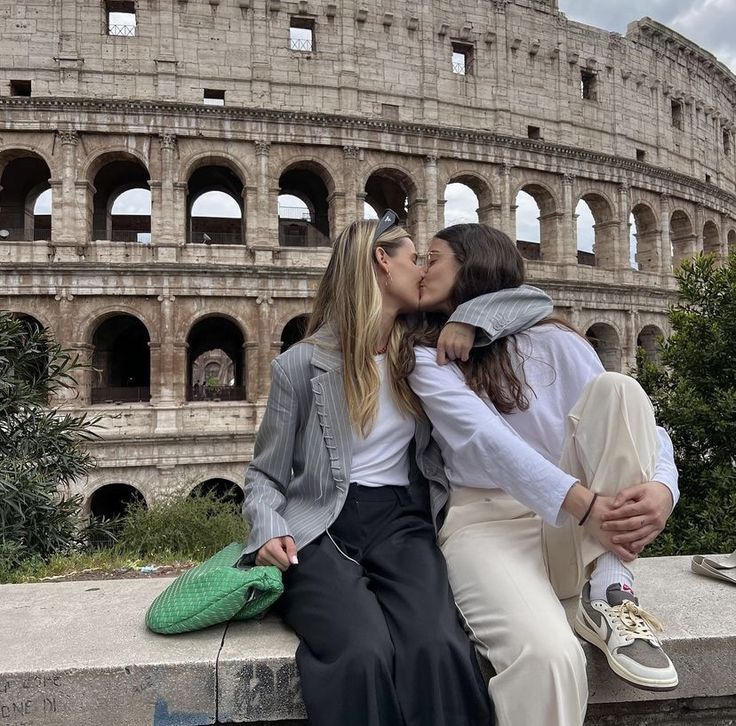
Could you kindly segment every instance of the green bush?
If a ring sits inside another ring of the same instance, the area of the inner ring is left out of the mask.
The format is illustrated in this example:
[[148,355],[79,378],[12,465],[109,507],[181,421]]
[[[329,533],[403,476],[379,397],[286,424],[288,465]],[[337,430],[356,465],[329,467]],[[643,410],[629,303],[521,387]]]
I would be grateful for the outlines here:
[[118,547],[132,555],[145,558],[173,554],[197,560],[205,559],[233,541],[246,542],[247,531],[238,505],[217,498],[213,494],[188,498],[173,498],[148,509],[141,505],[132,505],[123,521],[118,543]]
[[676,274],[681,298],[668,312],[673,334],[663,343],[659,363],[649,362],[641,349],[637,357],[637,378],[652,399],[658,421],[666,428],[672,439],[680,478],[681,499],[662,534],[645,550],[647,555],[727,552],[736,548],[736,255],[732,255],[725,266],[716,266],[713,256],[702,256],[686,262]]
[[79,367],[77,360],[54,341],[45,330],[5,313],[0,313],[0,570],[10,571],[26,560],[38,558],[45,559],[55,554],[74,550],[84,541],[84,533],[80,526],[80,498],[69,494],[71,482],[86,475],[94,466],[86,445],[92,437],[89,429],[97,420],[65,413],[49,403],[53,395],[75,384],[71,373]]

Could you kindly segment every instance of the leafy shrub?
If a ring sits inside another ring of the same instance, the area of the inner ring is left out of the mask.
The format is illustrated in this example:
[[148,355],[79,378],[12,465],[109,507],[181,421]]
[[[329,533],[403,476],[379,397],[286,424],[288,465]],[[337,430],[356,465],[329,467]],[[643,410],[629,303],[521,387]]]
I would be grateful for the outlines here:
[[80,526],[80,498],[69,494],[71,481],[86,475],[95,465],[85,445],[92,437],[90,430],[96,419],[64,413],[49,403],[53,395],[75,384],[71,373],[79,367],[77,360],[52,339],[46,331],[6,313],[0,313],[0,570],[10,570],[29,558],[49,558],[56,553],[70,551],[79,546],[84,536]]
[[132,505],[123,521],[118,546],[132,555],[147,557],[175,554],[202,561],[233,541],[246,542],[247,530],[237,505],[209,495],[186,498],[172,498],[149,509],[141,505]]
[[725,266],[717,267],[712,256],[701,256],[686,262],[676,274],[680,291],[680,301],[668,311],[673,330],[671,337],[663,343],[659,363],[649,362],[641,349],[637,358],[637,378],[652,399],[658,420],[672,437],[680,479],[681,498],[663,534],[647,548],[646,555],[726,552],[736,548],[736,255],[732,255]]

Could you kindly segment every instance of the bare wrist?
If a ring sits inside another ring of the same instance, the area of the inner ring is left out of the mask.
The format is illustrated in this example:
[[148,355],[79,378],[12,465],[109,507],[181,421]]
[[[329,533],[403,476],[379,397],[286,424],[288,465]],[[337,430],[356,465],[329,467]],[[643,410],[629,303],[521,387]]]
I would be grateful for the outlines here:
[[575,518],[579,522],[589,510],[594,498],[593,494],[585,487],[576,481],[568,491],[562,505],[563,510]]

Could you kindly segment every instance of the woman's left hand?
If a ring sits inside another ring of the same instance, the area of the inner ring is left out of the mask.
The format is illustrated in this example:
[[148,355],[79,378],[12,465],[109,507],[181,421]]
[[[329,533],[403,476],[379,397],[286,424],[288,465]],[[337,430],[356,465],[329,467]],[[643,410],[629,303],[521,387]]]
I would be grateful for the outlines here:
[[470,324],[449,322],[443,328],[437,342],[437,362],[439,366],[455,360],[467,361],[475,339],[475,327]]
[[614,499],[612,508],[602,518],[602,530],[612,534],[612,541],[629,549],[632,553],[637,554],[664,529],[673,507],[673,501],[670,489],[665,484],[653,481],[631,486],[621,491]]

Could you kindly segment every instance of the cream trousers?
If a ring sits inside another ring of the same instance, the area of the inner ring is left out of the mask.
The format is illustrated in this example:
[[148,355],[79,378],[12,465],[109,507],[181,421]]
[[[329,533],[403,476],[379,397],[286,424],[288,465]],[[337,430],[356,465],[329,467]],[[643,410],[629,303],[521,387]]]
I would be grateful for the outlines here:
[[[463,488],[452,491],[447,517],[438,537],[447,562],[455,599],[480,654],[489,660],[497,674],[490,679],[488,688],[496,710],[498,726],[574,726],[583,724],[588,694],[585,657],[579,642],[569,626],[560,599],[580,594],[589,567],[604,549],[570,518],[562,528],[547,526],[540,518],[500,489]],[[653,476],[657,450],[657,434],[652,405],[636,380],[618,373],[604,373],[589,383],[567,417],[565,445],[559,466],[595,492],[611,496],[626,487],[647,481]]]

